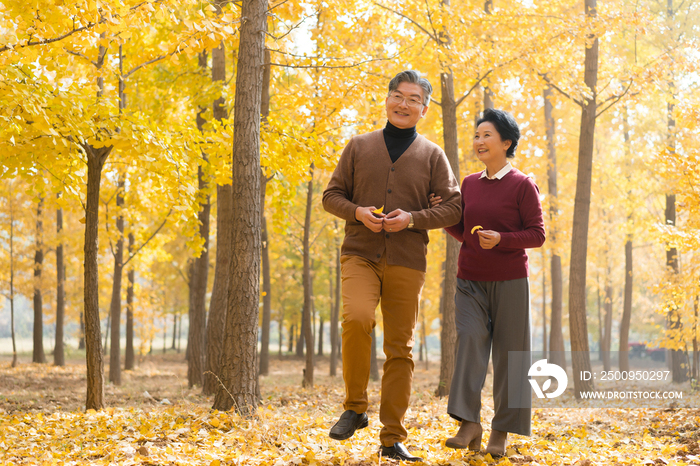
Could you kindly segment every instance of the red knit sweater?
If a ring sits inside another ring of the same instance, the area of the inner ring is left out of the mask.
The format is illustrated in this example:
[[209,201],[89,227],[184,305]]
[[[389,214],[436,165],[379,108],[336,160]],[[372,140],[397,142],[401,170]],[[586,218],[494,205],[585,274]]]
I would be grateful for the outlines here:
[[[479,281],[502,281],[529,277],[528,259],[525,249],[540,247],[545,241],[544,223],[538,188],[534,181],[514,168],[501,179],[480,178],[481,172],[470,175],[464,178],[461,189],[462,215],[459,223],[445,230],[462,243],[460,251],[458,277],[466,280]],[[491,249],[481,249],[477,232],[471,234],[472,227],[480,225],[486,230],[493,230],[500,233],[501,239],[498,245]]]

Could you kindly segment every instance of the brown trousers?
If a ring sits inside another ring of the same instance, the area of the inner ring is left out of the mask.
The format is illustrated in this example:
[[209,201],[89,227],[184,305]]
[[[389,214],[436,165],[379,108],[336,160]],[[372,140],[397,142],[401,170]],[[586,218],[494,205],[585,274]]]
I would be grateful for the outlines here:
[[420,296],[425,278],[425,272],[401,266],[387,265],[384,257],[377,263],[356,255],[345,255],[341,257],[343,306],[342,343],[343,374],[346,391],[344,409],[362,413],[368,409],[367,387],[370,373],[371,345],[371,333],[376,324],[375,315],[377,305],[381,302],[384,332],[384,351],[386,358],[382,380],[380,418],[383,427],[380,433],[380,440],[384,446],[391,446],[396,442],[403,442],[408,436],[402,422],[409,403],[414,366],[411,353],[414,343],[414,334],[419,308]]

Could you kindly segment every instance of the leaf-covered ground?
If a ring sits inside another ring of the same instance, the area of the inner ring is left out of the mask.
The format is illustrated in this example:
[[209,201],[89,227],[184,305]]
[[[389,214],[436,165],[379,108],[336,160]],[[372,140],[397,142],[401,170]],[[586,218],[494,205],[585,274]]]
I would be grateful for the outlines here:
[[[326,432],[342,411],[342,379],[328,377],[328,359],[318,361],[316,385],[312,391],[301,388],[303,362],[295,359],[273,360],[270,375],[261,379],[263,400],[256,417],[245,420],[234,413],[210,411],[211,400],[186,386],[186,366],[181,355],[149,356],[136,370],[124,373],[121,388],[107,384],[106,397],[109,408],[101,412],[84,412],[85,370],[80,361],[72,361],[66,368],[26,364],[12,370],[4,359],[0,364],[0,464],[283,465],[359,465],[398,464],[377,456],[379,424],[378,415],[379,384],[371,383],[370,427],[359,431],[352,439],[340,442],[329,439]],[[410,450],[432,465],[486,464],[553,465],[700,465],[700,409],[544,409],[535,411],[532,437],[513,436],[507,457],[495,460],[488,456],[444,448],[444,441],[458,426],[445,414],[446,400],[432,396],[439,369],[436,363],[428,369],[418,363],[411,407],[405,419],[410,435],[406,443]],[[484,399],[484,426],[488,426],[493,412],[488,379]]]

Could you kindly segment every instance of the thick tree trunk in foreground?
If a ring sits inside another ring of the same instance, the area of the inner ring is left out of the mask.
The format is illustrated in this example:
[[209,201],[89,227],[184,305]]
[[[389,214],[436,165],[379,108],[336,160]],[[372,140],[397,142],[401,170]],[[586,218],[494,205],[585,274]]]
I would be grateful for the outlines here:
[[562,269],[560,252],[560,247],[557,242],[558,234],[557,222],[558,214],[557,158],[556,151],[556,133],[555,120],[553,116],[553,95],[550,87],[546,87],[544,91],[544,104],[545,120],[548,154],[548,189],[550,197],[550,226],[548,234],[548,243],[552,251],[550,262],[551,290],[551,308],[549,346],[550,362],[558,365],[566,370],[566,361],[564,353],[564,343],[562,325],[562,312],[563,290]]
[[[450,386],[454,371],[456,339],[454,293],[455,295],[458,266],[458,260],[460,243],[449,234],[445,234],[446,240],[446,254],[441,305],[441,361],[439,381],[435,394],[440,397],[449,395]],[[456,105],[454,95],[454,82],[452,73],[441,73],[441,102],[443,121],[444,145],[445,151],[453,172],[458,181],[461,182],[458,154],[458,139]]]
[[[207,194],[202,201],[201,207],[198,213],[199,226],[199,234],[204,240],[203,249],[199,257],[194,258],[190,283],[191,303],[190,323],[188,339],[188,387],[202,386],[205,363],[206,313],[206,298],[209,262],[209,233],[210,211],[210,198]],[[207,155],[202,152],[202,160],[198,168],[198,195],[202,196],[207,187],[202,166],[207,163]],[[207,108],[201,107],[196,117],[197,126],[201,133],[204,128],[205,121],[202,115]],[[206,71],[208,56],[207,52],[200,52],[199,57],[199,68]]]
[[[591,371],[586,313],[586,269],[591,190],[592,164],[597,106],[596,91],[598,68],[598,52],[599,42],[597,37],[592,37],[591,47],[586,46],[584,81],[592,95],[582,106],[580,129],[578,163],[571,246],[571,260],[569,278],[569,323],[573,370],[574,374],[578,374],[582,371]],[[595,387],[592,380],[586,381],[574,376],[575,397],[580,398],[583,391],[591,391]],[[585,12],[592,20],[596,15],[596,0],[585,0]]]
[[228,410],[233,406],[243,415],[252,415],[257,409],[257,335],[258,331],[261,228],[260,189],[260,108],[267,4],[267,0],[243,0],[241,14],[246,20],[241,23],[234,109],[234,132],[232,177],[234,190],[233,197],[233,213],[232,258],[227,317],[221,370],[224,387],[218,389],[213,406],[216,410]]
[[304,293],[303,316],[302,320],[303,324],[302,332],[304,336],[306,347],[306,356],[303,385],[304,387],[309,388],[313,387],[314,371],[314,340],[312,332],[313,323],[311,318],[312,298],[312,284],[310,254],[310,240],[311,216],[313,197],[314,165],[312,164],[310,168],[310,173],[311,177],[308,183],[307,190],[307,196],[303,242],[303,283]]
[[44,253],[43,248],[43,226],[42,217],[43,198],[41,198],[38,203],[37,209],[36,236],[35,240],[36,244],[34,263],[34,284],[33,307],[34,312],[33,335],[33,357],[32,362],[37,363],[47,363],[43,345],[43,305],[41,283]]
[[84,307],[87,380],[86,409],[94,409],[99,410],[104,407],[104,363],[101,338],[99,310],[98,261],[98,220],[99,213],[101,174],[105,161],[111,151],[111,147],[95,149],[88,145],[84,145],[87,156],[88,175],[85,219],[84,270]]
[[[126,338],[125,359],[124,370],[133,370],[135,366],[134,339],[134,318],[133,314],[134,298],[134,291],[135,271],[133,266],[128,269],[127,278],[128,282],[127,285],[126,318]],[[129,256],[133,255],[133,251],[135,240],[134,235],[130,232],[128,236],[129,242],[128,246]]]
[[56,299],[56,324],[54,354],[54,364],[58,366],[65,366],[64,337],[65,296],[65,274],[64,255],[62,238],[60,237],[63,229],[63,211],[59,207],[56,212],[56,222],[57,236],[59,236],[59,242],[56,248],[56,272],[57,276]]
[[121,323],[121,287],[123,274],[124,224],[124,219],[121,210],[124,204],[124,197],[125,181],[121,176],[118,183],[118,190],[116,198],[117,214],[116,225],[119,236],[114,253],[114,266],[112,296],[110,306],[111,325],[109,381],[116,385],[121,385],[120,339]]

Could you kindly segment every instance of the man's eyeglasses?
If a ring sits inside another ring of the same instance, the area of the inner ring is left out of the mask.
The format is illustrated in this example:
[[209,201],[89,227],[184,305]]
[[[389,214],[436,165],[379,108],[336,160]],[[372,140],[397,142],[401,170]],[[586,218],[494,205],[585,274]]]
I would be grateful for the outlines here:
[[424,105],[420,100],[410,97],[406,97],[399,93],[393,93],[388,96],[389,101],[395,104],[401,104],[404,100],[407,106],[416,108]]

